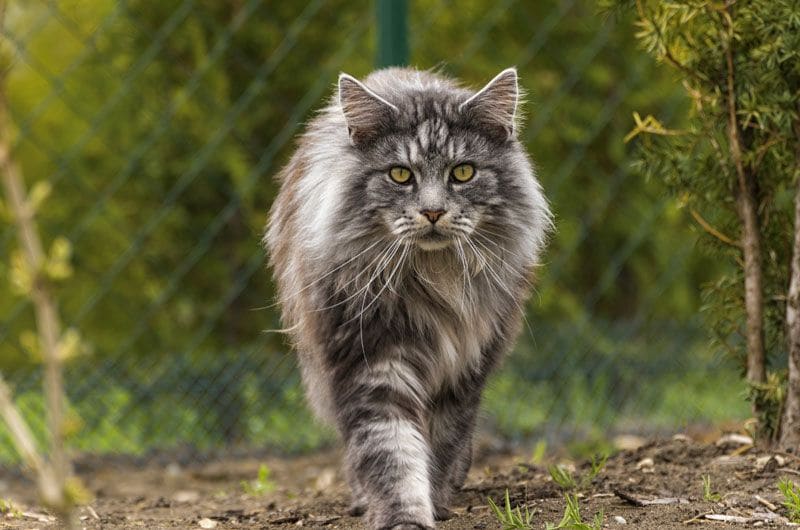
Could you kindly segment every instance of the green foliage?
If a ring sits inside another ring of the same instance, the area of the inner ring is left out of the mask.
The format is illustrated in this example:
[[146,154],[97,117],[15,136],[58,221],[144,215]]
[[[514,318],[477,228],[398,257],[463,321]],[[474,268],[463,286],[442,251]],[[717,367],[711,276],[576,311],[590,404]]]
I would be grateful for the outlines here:
[[684,119],[673,126],[666,120],[636,118],[636,126],[630,137],[640,135],[640,171],[653,181],[666,183],[682,207],[705,233],[702,247],[727,264],[723,273],[704,285],[703,308],[716,345],[744,364],[745,357],[743,278],[739,240],[742,225],[736,203],[739,185],[736,156],[730,140],[730,104],[735,105],[735,125],[741,132],[742,167],[745,174],[753,175],[757,182],[756,207],[762,238],[765,348],[770,365],[780,365],[784,356],[784,309],[792,228],[792,191],[800,170],[795,161],[797,112],[796,102],[800,89],[800,18],[796,3],[790,0],[755,0],[747,2],[721,3],[690,0],[671,1],[637,0],[637,39],[648,54],[677,73],[692,103]]
[[603,510],[594,515],[591,523],[585,522],[582,519],[579,508],[578,500],[577,496],[565,494],[566,505],[564,514],[561,520],[558,524],[546,523],[546,530],[568,529],[573,530],[601,530],[604,517]]
[[503,530],[513,530],[517,529],[524,530],[532,530],[532,521],[535,511],[530,511],[526,505],[524,515],[521,511],[519,506],[512,510],[508,491],[506,488],[505,495],[504,509],[499,508],[492,499],[488,498],[489,505],[500,523]]
[[777,485],[784,498],[782,504],[787,510],[790,521],[794,523],[800,523],[800,492],[794,482],[786,478],[782,478]]
[[257,478],[251,481],[241,481],[241,487],[244,493],[251,496],[259,496],[275,491],[276,485],[270,478],[271,472],[269,468],[266,464],[262,464],[259,468]]
[[712,490],[711,479],[709,475],[702,476],[703,496],[703,500],[709,502],[719,502],[722,498],[720,494]]

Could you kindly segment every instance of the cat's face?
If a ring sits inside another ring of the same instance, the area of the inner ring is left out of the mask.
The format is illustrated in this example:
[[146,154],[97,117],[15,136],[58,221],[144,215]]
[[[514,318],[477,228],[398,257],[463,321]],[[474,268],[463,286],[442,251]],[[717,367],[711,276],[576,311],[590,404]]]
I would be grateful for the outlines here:
[[[361,222],[371,223],[391,237],[426,251],[442,249],[469,238],[479,227],[490,223],[503,228],[503,205],[515,202],[507,194],[513,193],[515,176],[514,158],[516,142],[513,138],[513,120],[517,98],[515,73],[504,78],[499,77],[476,95],[431,90],[395,96],[391,103],[349,78],[340,80],[340,95],[354,147],[359,150],[362,172],[355,181],[367,213]],[[479,97],[493,98],[487,102]]]
[[487,207],[498,200],[498,176],[491,152],[478,136],[464,131],[454,134],[443,120],[434,119],[426,122],[418,129],[434,131],[430,141],[421,140],[419,134],[397,133],[385,138],[367,157],[371,163],[366,189],[367,202],[374,205],[378,214],[373,220],[383,224],[386,230],[397,238],[416,245],[423,250],[434,250],[449,246],[454,240],[467,237],[474,231]]

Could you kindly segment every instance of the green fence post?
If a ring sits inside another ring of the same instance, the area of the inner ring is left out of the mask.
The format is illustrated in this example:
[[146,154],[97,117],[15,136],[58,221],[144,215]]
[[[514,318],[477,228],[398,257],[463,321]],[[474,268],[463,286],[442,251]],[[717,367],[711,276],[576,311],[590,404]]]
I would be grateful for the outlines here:
[[405,65],[408,61],[407,18],[407,0],[376,0],[377,28],[377,56],[376,60],[377,66],[381,68],[391,66]]

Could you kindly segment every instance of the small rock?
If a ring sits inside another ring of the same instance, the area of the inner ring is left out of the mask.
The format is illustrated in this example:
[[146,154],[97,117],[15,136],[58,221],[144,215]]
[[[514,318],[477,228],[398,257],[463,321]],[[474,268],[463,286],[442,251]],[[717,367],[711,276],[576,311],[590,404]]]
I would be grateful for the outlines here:
[[629,434],[621,434],[613,438],[613,445],[620,450],[628,450],[633,451],[645,445],[647,441],[642,437]]
[[165,475],[169,478],[177,478],[181,476],[183,472],[181,467],[178,463],[172,462],[167,465],[165,469]]
[[327,468],[320,472],[316,480],[314,485],[314,489],[318,491],[327,491],[333,484],[335,477],[335,471],[331,468]]
[[627,522],[625,518],[621,516],[618,515],[613,517],[613,521],[617,524],[623,525],[627,524]]
[[688,435],[680,433],[678,433],[672,436],[673,441],[688,443],[690,443],[692,440]]
[[644,473],[652,473],[654,470],[654,462],[652,458],[647,457],[639,461],[636,465],[636,469],[641,471]]
[[776,470],[777,468],[785,465],[786,461],[784,457],[780,455],[766,455],[756,459],[755,464],[756,470],[760,472],[771,472]]
[[719,448],[719,446],[731,445],[736,446],[751,445],[754,443],[753,438],[749,436],[736,433],[728,433],[719,438],[716,442],[716,444]]
[[202,528],[207,529],[211,529],[216,528],[217,524],[217,522],[211,519],[207,518],[203,518],[198,521],[198,525]]
[[187,490],[180,490],[175,493],[173,497],[173,501],[180,503],[190,503],[195,502],[199,499],[200,495],[197,491]]

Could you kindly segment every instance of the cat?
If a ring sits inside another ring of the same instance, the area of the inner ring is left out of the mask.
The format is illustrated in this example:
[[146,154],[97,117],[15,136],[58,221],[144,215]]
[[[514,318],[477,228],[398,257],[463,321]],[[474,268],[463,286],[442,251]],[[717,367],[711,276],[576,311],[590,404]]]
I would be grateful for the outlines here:
[[531,280],[552,224],[549,208],[526,151],[517,138],[520,97],[516,69],[505,69],[477,93],[440,74],[407,68],[376,70],[362,82],[344,73],[338,78],[338,89],[326,107],[310,121],[294,154],[278,176],[281,188],[270,212],[265,241],[275,275],[284,324],[298,356],[307,398],[317,415],[337,428],[345,447],[345,468],[353,496],[352,515],[366,514],[370,528],[434,528],[435,521],[448,518],[451,495],[464,484],[471,462],[473,432],[483,386],[519,332]]

